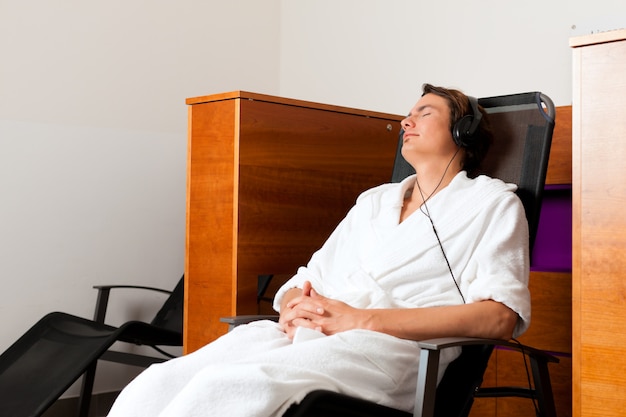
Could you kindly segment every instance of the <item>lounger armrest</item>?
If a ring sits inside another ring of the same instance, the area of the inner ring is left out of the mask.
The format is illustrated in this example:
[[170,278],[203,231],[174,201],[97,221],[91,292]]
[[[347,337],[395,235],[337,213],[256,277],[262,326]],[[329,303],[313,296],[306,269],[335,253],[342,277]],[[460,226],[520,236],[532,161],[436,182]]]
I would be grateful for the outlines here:
[[145,286],[127,285],[97,285],[92,288],[99,290],[98,291],[97,299],[94,314],[94,321],[101,323],[104,323],[110,293],[111,289],[137,289],[154,291],[166,294],[170,294],[173,292],[159,288]]
[[220,318],[220,321],[229,325],[229,331],[240,325],[249,323],[254,321],[263,320],[267,320],[278,321],[279,315],[241,315],[239,316],[234,316],[224,317]]
[[149,290],[163,293],[167,294],[171,294],[172,291],[167,290],[159,288],[146,286],[128,285],[96,285],[92,288],[105,291],[113,289],[134,289]]

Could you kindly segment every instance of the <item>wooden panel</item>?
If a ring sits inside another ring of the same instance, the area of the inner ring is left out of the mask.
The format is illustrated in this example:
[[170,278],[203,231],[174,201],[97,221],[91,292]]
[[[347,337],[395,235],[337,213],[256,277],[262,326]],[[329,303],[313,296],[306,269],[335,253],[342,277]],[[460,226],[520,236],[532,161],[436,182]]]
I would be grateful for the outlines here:
[[392,170],[399,124],[395,123],[387,130],[388,121],[347,114],[260,101],[243,101],[241,123],[239,209],[238,314],[256,313],[256,278],[258,274],[294,274],[297,268],[307,262],[314,251],[319,248],[351,207],[360,193],[374,185],[389,181]]
[[546,184],[572,184],[572,106],[560,106],[556,108],[555,125],[553,136],[546,180]]
[[257,275],[263,274],[293,275],[320,246],[347,212],[362,191],[390,180],[401,116],[379,113],[241,92],[235,92],[187,100],[190,105],[188,207],[186,269],[187,283],[185,352],[193,351],[226,332],[227,326],[219,322],[220,317],[236,314],[257,314]]
[[573,63],[573,87],[572,126],[572,416],[577,417],[583,417],[581,410],[581,383],[580,340],[581,334],[580,327],[581,323],[580,310],[581,244],[580,234],[581,228],[580,220],[581,198],[581,156],[580,123],[580,98],[581,94],[580,83],[580,51],[574,50]]
[[571,354],[572,329],[571,324],[571,273],[538,272],[532,271],[529,286],[531,292],[532,308],[531,324],[526,333],[519,338],[520,342],[543,350]]
[[623,166],[626,155],[626,78],[615,74],[625,74],[626,68],[626,31],[617,31],[621,38],[608,43],[597,43],[607,40],[606,35],[590,38],[588,44],[574,43],[578,48],[574,49],[573,162],[574,177],[573,196],[573,385],[574,416],[618,416],[624,414],[624,394],[626,386],[626,310],[623,303],[626,298],[626,257],[623,252],[626,245],[626,221],[623,211],[626,201],[626,171]]
[[621,29],[617,30],[611,30],[604,32],[597,33],[589,35],[584,35],[571,38],[569,43],[571,47],[581,47],[611,42],[622,41],[626,39],[626,29]]
[[207,320],[208,313],[226,317],[234,312],[231,293],[235,272],[233,264],[234,234],[233,228],[235,207],[234,183],[235,179],[235,121],[237,113],[236,103],[227,101],[209,104],[202,104],[189,108],[189,123],[187,227],[185,269],[185,315],[184,336],[186,353],[192,351],[203,345],[198,341],[206,340],[222,331],[223,325],[215,320]]

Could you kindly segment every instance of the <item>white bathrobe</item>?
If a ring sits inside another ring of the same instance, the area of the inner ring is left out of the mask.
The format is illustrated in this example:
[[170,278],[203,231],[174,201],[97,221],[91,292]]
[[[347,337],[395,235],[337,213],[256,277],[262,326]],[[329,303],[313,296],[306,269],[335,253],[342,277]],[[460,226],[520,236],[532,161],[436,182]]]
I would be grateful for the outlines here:
[[[452,305],[491,299],[501,302],[519,314],[515,336],[526,330],[530,320],[528,233],[523,207],[514,192],[515,186],[485,177],[470,179],[462,172],[427,202],[427,209],[418,210],[400,224],[399,217],[405,194],[416,184],[414,175],[399,184],[386,184],[364,192],[351,211],[307,264],[279,290],[275,298],[276,310],[286,291],[309,280],[318,292],[327,297],[343,301],[357,308],[404,308]],[[208,416],[259,417],[280,416],[292,403],[298,402],[312,389],[326,389],[338,391],[409,411],[413,406],[419,355],[415,342],[371,331],[353,330],[330,336],[299,332],[292,343],[276,323],[264,321],[240,327],[194,353],[151,367],[135,379],[121,394],[110,413],[109,417],[152,416]],[[447,364],[458,355],[458,350],[443,352],[440,375]],[[433,223],[452,269],[450,273],[433,228]]]

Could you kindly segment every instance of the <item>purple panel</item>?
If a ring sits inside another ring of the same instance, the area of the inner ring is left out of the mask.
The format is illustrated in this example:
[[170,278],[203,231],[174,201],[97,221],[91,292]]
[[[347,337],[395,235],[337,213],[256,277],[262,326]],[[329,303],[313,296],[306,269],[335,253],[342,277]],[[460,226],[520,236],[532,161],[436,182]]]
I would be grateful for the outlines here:
[[546,188],[544,193],[538,231],[532,257],[531,271],[551,271],[566,272],[571,271],[572,259],[572,215],[571,186],[550,186]]

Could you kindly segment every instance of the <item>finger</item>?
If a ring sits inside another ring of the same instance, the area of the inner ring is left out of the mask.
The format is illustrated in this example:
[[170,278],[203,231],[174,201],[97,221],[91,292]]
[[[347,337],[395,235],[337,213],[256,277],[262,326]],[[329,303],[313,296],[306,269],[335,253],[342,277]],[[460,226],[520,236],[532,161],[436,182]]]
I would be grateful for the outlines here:
[[302,290],[302,295],[305,296],[310,296],[311,290],[312,290],[312,286],[311,282],[307,280],[307,281],[304,282]]
[[286,306],[286,307],[291,308],[292,308],[299,303],[302,302],[305,297],[309,297],[312,289],[312,285],[311,285],[310,281],[305,281],[301,290],[301,294],[299,296],[295,297],[288,302]]
[[289,326],[284,328],[286,334],[289,339],[293,340],[293,339],[295,335],[295,329],[297,329],[293,326],[291,325]]
[[286,307],[289,309],[293,309],[300,305],[307,303],[310,299],[310,297],[306,296],[297,296],[299,297],[295,297],[287,303]]
[[305,319],[297,319],[292,322],[292,323],[294,327],[303,327],[319,331],[321,331],[321,326],[309,320]]
[[318,315],[323,315],[325,312],[324,306],[318,303],[313,301],[309,298],[310,299],[304,300],[292,309],[298,312],[306,312]]
[[306,297],[302,295],[301,295],[291,299],[287,304],[286,307],[291,309],[292,308],[304,301]]
[[290,311],[288,315],[285,315],[285,320],[293,321],[299,319],[318,321],[324,317],[324,311],[321,307],[305,306],[299,306],[291,311]]
[[302,305],[299,305],[295,308],[287,310],[281,314],[281,321],[288,323],[292,323],[294,320],[303,318],[308,319],[314,317],[314,313],[307,308],[303,308]]

